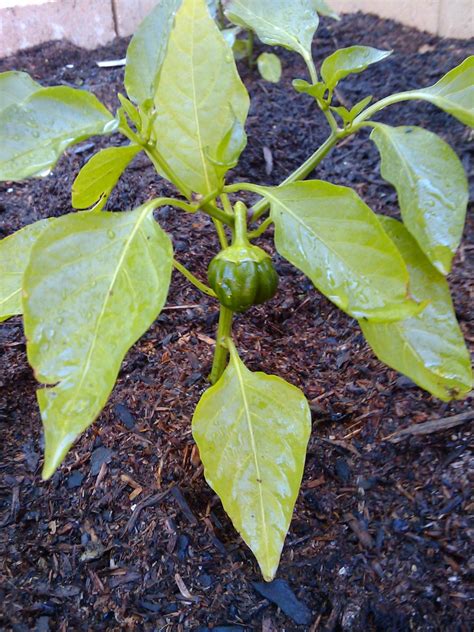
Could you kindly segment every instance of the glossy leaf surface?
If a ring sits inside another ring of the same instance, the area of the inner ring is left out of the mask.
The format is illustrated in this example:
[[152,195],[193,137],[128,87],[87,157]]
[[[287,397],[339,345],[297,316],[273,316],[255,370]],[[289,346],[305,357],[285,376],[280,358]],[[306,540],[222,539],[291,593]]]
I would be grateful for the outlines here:
[[386,364],[406,375],[421,387],[440,399],[446,401],[467,396],[472,387],[472,375],[469,352],[466,348],[453,308],[448,285],[445,279],[431,264],[403,224],[391,218],[381,218],[385,228],[397,245],[405,260],[410,272],[412,294],[420,301],[430,301],[425,310],[415,317],[394,323],[360,323],[364,335],[377,356]]
[[313,5],[315,9],[320,16],[325,16],[339,21],[340,19],[339,15],[331,8],[325,0],[313,0]]
[[233,350],[228,366],[220,380],[203,395],[193,416],[193,435],[199,448],[207,482],[219,496],[235,527],[256,557],[265,580],[271,581],[275,574],[301,482],[307,445],[311,430],[311,416],[308,404],[302,392],[278,377],[249,371]]
[[173,26],[176,12],[180,5],[182,0],[160,0],[152,11],[141,23],[133,37],[127,50],[127,60],[125,72],[125,87],[130,98],[137,103],[141,104],[152,101],[157,87],[160,71],[167,51],[169,36]]
[[66,87],[42,88],[34,93],[25,101],[18,105],[13,105],[0,112],[0,180],[21,180],[28,177],[47,175],[67,147],[93,135],[113,132],[116,126],[114,118],[95,96],[86,92]]
[[72,191],[72,206],[77,209],[87,209],[103,199],[104,203],[117,183],[121,175],[129,164],[142,148],[136,145],[113,147],[102,150],[91,158],[80,171],[73,184]]
[[0,323],[13,315],[22,314],[22,279],[29,260],[32,248],[40,235],[54,219],[44,219],[29,225],[0,241]]
[[430,102],[447,112],[459,120],[467,126],[474,127],[474,56],[470,56],[461,64],[449,72],[438,82],[434,86],[420,90],[412,91],[414,95]]
[[390,55],[392,51],[384,51],[365,46],[353,46],[346,48],[340,49],[325,59],[321,67],[321,77],[329,89],[334,89],[339,82],[350,74],[359,73],[365,70],[370,65],[381,61]]
[[275,224],[275,244],[278,252],[309,277],[317,288],[341,309],[354,317],[380,321],[400,319],[412,314],[419,309],[416,303],[408,299],[408,272],[400,254],[383,229],[377,217],[352,189],[320,181],[307,181],[270,188],[259,187],[261,193],[270,201],[272,218]]
[[33,80],[27,73],[14,71],[0,73],[0,112],[11,105],[20,103],[35,92],[43,87]]
[[267,81],[273,83],[277,83],[280,81],[282,73],[282,68],[280,58],[274,54],[265,52],[260,55],[257,60],[258,69],[262,77]]
[[[184,0],[176,16],[175,26],[171,34],[167,54],[163,64],[155,102],[158,113],[155,122],[156,146],[174,173],[192,191],[203,194],[211,193],[222,185],[222,171],[217,154],[223,140],[235,123],[243,130],[249,106],[248,94],[238,75],[232,51],[209,14],[205,0]],[[240,149],[233,158],[234,162],[240,154]]]
[[396,187],[404,223],[435,267],[445,275],[449,273],[453,257],[461,240],[468,202],[468,182],[462,165],[454,150],[437,135],[418,127],[392,127],[378,123],[370,136],[380,151],[382,176]]
[[291,2],[284,0],[230,0],[226,5],[226,15],[234,23],[254,31],[265,44],[282,46],[298,53],[307,59],[311,58],[311,46],[313,37],[319,23],[319,19],[314,7],[314,0],[298,0]]
[[32,251],[30,262],[25,273],[23,306],[28,358],[38,380],[49,386],[37,391],[45,435],[45,460],[43,476],[48,479],[60,464],[73,442],[97,417],[110,395],[126,352],[148,328],[162,309],[167,295],[172,269],[172,249],[170,239],[153,219],[152,206],[146,205],[129,213],[98,213],[82,212],[61,217],[42,233]]

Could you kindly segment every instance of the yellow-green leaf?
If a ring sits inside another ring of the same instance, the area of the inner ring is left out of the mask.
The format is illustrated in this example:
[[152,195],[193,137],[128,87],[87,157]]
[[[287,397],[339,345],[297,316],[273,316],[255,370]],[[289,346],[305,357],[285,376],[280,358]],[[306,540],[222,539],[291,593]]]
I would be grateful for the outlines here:
[[39,221],[25,227],[0,241],[0,323],[12,316],[22,314],[22,279],[29,260],[32,248],[40,235],[50,223],[56,220],[52,218]]
[[52,87],[39,89],[19,105],[12,105],[0,112],[0,180],[21,180],[28,177],[47,175],[67,147],[93,135],[111,133],[116,127],[117,123],[108,110],[91,94],[84,91],[66,87]]
[[12,105],[20,103],[35,92],[43,87],[33,80],[27,73],[14,71],[0,73],[0,111]]
[[90,207],[102,200],[105,202],[124,171],[132,160],[143,149],[137,145],[127,145],[129,146],[112,147],[102,150],[91,158],[81,169],[72,186],[72,206],[77,209],[85,209]]
[[319,290],[340,308],[352,316],[377,321],[399,320],[418,311],[419,307],[408,295],[408,272],[401,256],[396,247],[383,229],[377,217],[352,189],[320,181],[307,181],[274,187],[258,187],[258,191],[268,199],[271,205],[271,215],[275,224],[275,245],[279,253],[308,276]]
[[398,247],[404,258],[409,269],[411,280],[411,290],[415,298],[420,301],[429,301],[428,306],[417,316],[394,323],[360,323],[364,335],[379,359],[391,367],[406,375],[418,385],[443,401],[462,398],[468,395],[472,387],[472,373],[469,353],[465,345],[453,308],[448,284],[444,278],[430,263],[406,228],[398,221],[388,218],[381,218],[384,227]]
[[435,85],[421,90],[413,91],[415,95],[434,104],[459,120],[466,125],[474,128],[474,56],[470,56],[461,64],[449,72],[439,81]]
[[325,0],[313,0],[313,5],[315,9],[319,15],[329,17],[335,20],[339,21],[340,17],[337,12],[332,9]]
[[365,46],[354,46],[346,48],[339,49],[324,60],[321,69],[321,75],[324,82],[329,89],[333,90],[339,82],[350,74],[359,73],[363,71],[370,65],[381,61],[390,55],[393,51],[385,51]]
[[166,299],[172,271],[172,249],[170,239],[153,219],[153,204],[148,204],[128,213],[76,213],[59,218],[43,232],[33,248],[23,283],[23,306],[28,358],[38,380],[49,386],[37,391],[45,435],[45,451],[44,478],[50,477],[76,439],[96,418],[105,404],[113,387],[126,352],[148,328],[161,310]]
[[205,0],[184,0],[176,16],[175,25],[170,36],[168,50],[162,67],[155,99],[157,114],[154,125],[157,149],[171,170],[188,189],[185,193],[189,196],[189,190],[206,195],[222,186],[222,171],[217,154],[223,140],[235,123],[243,130],[249,106],[248,94],[238,75],[232,51],[209,13]]
[[252,372],[246,368],[233,347],[230,362],[220,380],[202,396],[193,417],[193,435],[199,448],[207,482],[219,496],[235,527],[256,557],[265,580],[270,581],[275,575],[302,478],[307,444],[311,430],[311,416],[308,404],[302,392],[278,377]]
[[140,105],[151,101],[155,93],[162,64],[165,57],[170,33],[173,25],[176,12],[181,4],[181,0],[161,0],[139,26],[132,39],[127,50],[127,57],[125,73],[125,87],[130,98]]
[[460,243],[464,226],[468,200],[468,182],[461,162],[451,147],[435,134],[419,127],[399,127],[395,128],[377,123],[370,137],[378,147],[381,157],[381,173],[386,180],[394,185],[397,191],[403,220],[406,226],[435,267],[445,275],[449,273],[454,255]]
[[306,59],[311,59],[311,48],[313,37],[319,23],[319,18],[314,6],[314,0],[298,0],[297,4],[283,0],[230,0],[226,5],[226,15],[233,23],[256,32],[261,41],[270,45],[279,45],[299,53]]
[[278,56],[272,53],[263,52],[257,59],[258,68],[261,75],[266,81],[273,83],[277,83],[280,81],[282,73],[282,67],[280,59]]

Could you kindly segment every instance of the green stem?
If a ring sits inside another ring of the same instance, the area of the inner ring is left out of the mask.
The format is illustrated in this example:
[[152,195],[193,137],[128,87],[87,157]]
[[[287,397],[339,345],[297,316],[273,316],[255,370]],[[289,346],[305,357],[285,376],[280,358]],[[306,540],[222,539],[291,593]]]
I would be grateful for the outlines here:
[[221,377],[226,367],[228,355],[227,339],[231,338],[232,328],[233,312],[229,309],[222,305],[221,304],[220,311],[218,329],[213,364],[209,379],[211,384],[215,384]]
[[188,199],[191,197],[190,190],[180,178],[174,174],[156,148],[147,144],[144,148],[148,156],[149,157],[158,173],[164,174],[167,179],[174,184],[182,195]]
[[223,223],[220,220],[213,218],[213,222],[217,233],[218,235],[219,241],[222,249],[224,249],[228,247],[228,242]]
[[233,245],[249,245],[247,234],[247,210],[246,205],[239,201],[236,204],[234,208],[235,216],[234,232],[234,236]]
[[203,211],[211,217],[229,226],[233,226],[234,220],[233,216],[227,213],[213,204],[208,202],[208,203],[199,205],[199,209]]
[[[338,141],[348,135],[348,132],[339,132],[331,134],[325,142],[298,168],[283,181],[280,186],[302,180],[308,176],[320,163],[334,147]],[[265,214],[269,207],[269,202],[263,198],[252,207],[252,222],[257,221],[261,216]],[[243,182],[235,185],[226,186],[224,190],[228,193],[233,193],[242,190],[251,190],[246,186],[242,186]]]
[[196,287],[205,294],[214,298],[217,298],[217,296],[213,290],[209,287],[203,283],[196,277],[184,266],[174,259],[173,264],[176,269]]
[[273,219],[269,216],[258,228],[253,231],[249,232],[248,235],[249,240],[252,240],[257,238],[263,234],[273,222]]
[[354,132],[358,131],[362,124],[385,107],[398,103],[410,100],[424,99],[423,91],[413,90],[415,91],[408,91],[391,95],[373,104],[356,117],[352,124],[351,131]]

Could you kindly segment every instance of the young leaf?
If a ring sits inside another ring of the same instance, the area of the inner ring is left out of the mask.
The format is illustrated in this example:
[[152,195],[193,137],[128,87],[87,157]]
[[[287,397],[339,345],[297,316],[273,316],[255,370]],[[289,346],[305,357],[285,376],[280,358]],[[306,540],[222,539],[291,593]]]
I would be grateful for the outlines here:
[[299,79],[295,79],[292,83],[294,89],[299,93],[307,94],[318,100],[322,100],[324,96],[327,91],[327,87],[323,82],[319,82],[315,84],[311,84],[305,80]]
[[22,278],[30,257],[31,250],[40,235],[55,219],[51,218],[39,221],[25,227],[0,241],[0,323],[12,316],[22,314]]
[[412,92],[415,98],[421,98],[434,104],[459,120],[466,125],[474,129],[474,56],[470,56],[461,64],[449,72],[439,81],[434,85],[430,87]]
[[258,69],[262,77],[267,81],[273,83],[277,83],[280,81],[282,73],[282,68],[280,58],[274,54],[265,52],[260,55],[257,60]]
[[127,59],[125,73],[125,86],[130,99],[141,105],[152,100],[156,91],[160,70],[165,57],[170,33],[172,29],[176,13],[182,0],[161,0],[139,26],[131,41],[127,50]]
[[381,61],[390,55],[393,51],[383,51],[371,47],[361,46],[352,46],[352,47],[340,49],[325,59],[321,67],[321,76],[327,87],[332,90],[336,87],[339,82],[350,74],[359,73],[363,71],[370,65]]
[[220,380],[203,394],[193,417],[193,436],[199,448],[206,480],[220,498],[235,527],[256,557],[265,580],[271,581],[275,574],[301,482],[307,445],[311,430],[311,416],[308,404],[302,392],[279,377],[249,371],[233,348],[229,364]]
[[360,326],[368,342],[380,360],[406,375],[421,387],[440,399],[446,401],[465,397],[470,392],[472,385],[472,375],[469,352],[466,348],[454,311],[447,282],[443,277],[430,263],[404,225],[393,219],[381,217],[382,224],[401,252],[409,269],[411,281],[411,290],[415,298],[420,301],[428,300],[429,304],[419,315],[396,323],[376,323],[361,322]]
[[[155,104],[158,113],[154,125],[157,148],[168,164],[173,173],[193,191],[204,195],[216,190],[223,184],[221,174],[213,163],[219,146],[234,122],[238,121],[242,129],[246,120],[249,104],[248,94],[238,75],[232,51],[209,14],[205,0],[184,0],[176,16],[175,26],[170,37],[168,51],[162,67],[158,88],[155,97]],[[236,161],[238,154],[232,158]]]
[[340,17],[328,4],[325,0],[313,0],[313,5],[315,9],[319,15],[329,17],[335,20],[340,21]]
[[72,206],[77,209],[85,209],[108,197],[116,185],[120,177],[134,157],[143,149],[137,145],[127,145],[129,146],[112,147],[102,150],[91,158],[83,167],[74,181],[72,188]]
[[330,109],[338,114],[346,125],[351,124],[360,113],[365,109],[372,99],[372,96],[368,96],[357,103],[349,111],[346,107],[342,106],[335,107],[331,105]]
[[172,271],[172,248],[170,239],[153,219],[153,206],[149,204],[127,213],[80,213],[67,215],[58,219],[42,233],[33,249],[23,282],[23,306],[28,358],[38,380],[49,386],[37,392],[45,433],[45,459],[43,478],[48,479],[60,464],[73,442],[96,418],[105,404],[113,387],[126,352],[148,328],[160,312],[166,299]]
[[314,7],[314,0],[299,0],[297,9],[293,3],[284,0],[230,0],[226,6],[226,16],[234,23],[256,32],[261,41],[270,45],[279,45],[299,53],[306,59],[311,59],[311,50],[312,40],[319,23],[319,19]]
[[0,180],[15,181],[29,177],[47,175],[67,147],[93,135],[110,133],[116,128],[116,121],[104,106],[99,102],[95,96],[86,92],[66,87],[50,87],[36,91],[25,101],[18,105],[12,105],[0,113]]
[[364,318],[375,321],[390,321],[405,318],[419,310],[419,306],[408,298],[408,273],[400,253],[383,229],[377,217],[352,189],[320,181],[307,181],[270,188],[259,187],[259,192],[267,198],[271,205],[271,216],[275,225],[275,245],[279,253],[308,276],[317,288],[341,309],[356,318]]
[[27,73],[14,71],[0,73],[0,112],[11,105],[20,103],[35,92],[43,87],[33,80]]
[[468,201],[468,184],[464,169],[459,159],[451,147],[435,134],[419,127],[392,127],[380,124],[376,124],[370,137],[378,147],[382,159],[381,166],[382,176],[396,188],[398,195],[403,221],[422,249],[437,269],[445,275],[450,272],[452,260],[462,236]]

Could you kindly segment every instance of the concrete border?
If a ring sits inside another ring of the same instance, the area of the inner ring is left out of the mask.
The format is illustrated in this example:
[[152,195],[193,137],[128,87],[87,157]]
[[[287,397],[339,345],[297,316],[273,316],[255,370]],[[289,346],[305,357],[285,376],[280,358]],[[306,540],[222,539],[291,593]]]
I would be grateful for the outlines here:
[[[79,46],[90,49],[109,42],[117,36],[127,36],[132,33],[143,18],[159,0],[42,0],[41,4],[31,0],[29,5],[26,0],[20,6],[3,8],[0,0],[0,57],[4,57],[22,49],[55,39],[66,39]],[[331,6],[342,12],[347,13],[360,10],[373,13],[446,37],[469,38],[474,36],[474,0],[330,0]],[[5,4],[11,5],[11,0]]]

